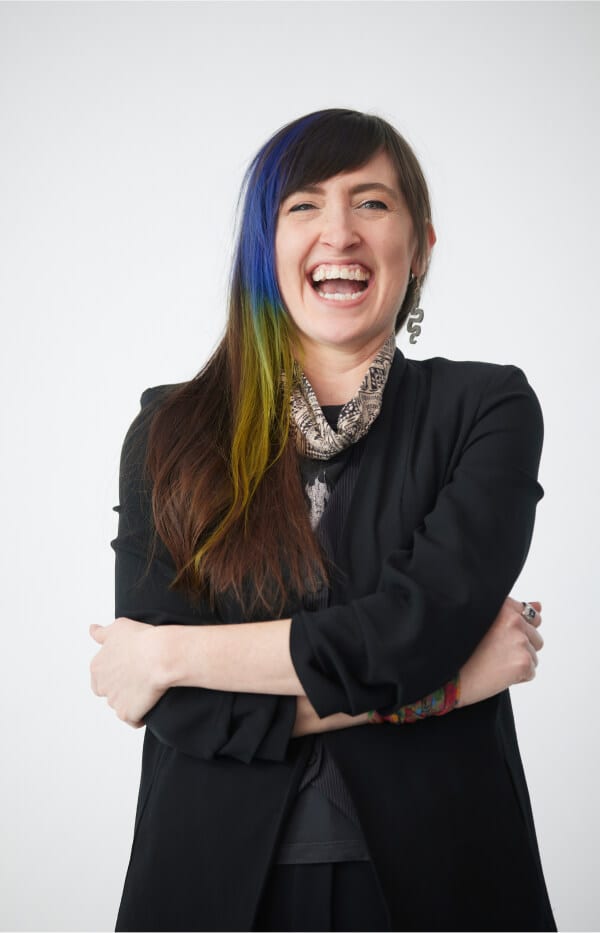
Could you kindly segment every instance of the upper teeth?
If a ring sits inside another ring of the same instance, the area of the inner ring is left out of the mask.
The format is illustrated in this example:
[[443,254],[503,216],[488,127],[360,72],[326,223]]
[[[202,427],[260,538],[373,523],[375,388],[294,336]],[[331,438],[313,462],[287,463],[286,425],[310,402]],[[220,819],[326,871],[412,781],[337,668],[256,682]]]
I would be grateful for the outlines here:
[[341,279],[363,281],[368,281],[370,274],[368,270],[356,265],[346,266],[330,265],[322,264],[315,268],[312,273],[312,279],[316,282],[333,279]]

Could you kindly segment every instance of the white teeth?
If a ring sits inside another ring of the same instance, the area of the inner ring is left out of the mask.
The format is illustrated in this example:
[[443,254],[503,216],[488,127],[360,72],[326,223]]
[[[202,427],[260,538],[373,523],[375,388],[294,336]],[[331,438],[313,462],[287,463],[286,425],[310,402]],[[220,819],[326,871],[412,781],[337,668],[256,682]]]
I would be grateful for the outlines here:
[[362,291],[355,292],[350,294],[342,293],[334,293],[330,294],[317,290],[317,294],[322,298],[331,299],[339,301],[347,301],[352,300],[364,294]]
[[368,281],[370,277],[370,272],[364,268],[358,265],[335,265],[321,264],[312,271],[312,279],[316,282],[334,279],[340,279],[362,281]]

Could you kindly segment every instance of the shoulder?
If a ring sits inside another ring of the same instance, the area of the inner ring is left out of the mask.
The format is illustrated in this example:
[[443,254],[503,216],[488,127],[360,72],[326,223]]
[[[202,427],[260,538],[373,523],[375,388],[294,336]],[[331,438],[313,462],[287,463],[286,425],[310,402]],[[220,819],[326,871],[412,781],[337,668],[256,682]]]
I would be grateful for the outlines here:
[[189,383],[178,383],[176,384],[168,384],[155,386],[146,388],[142,393],[140,397],[140,409],[131,427],[148,422],[153,414],[170,398],[179,390]]
[[544,426],[543,415],[539,400],[522,369],[516,365],[470,360],[452,360],[440,356],[423,360],[405,359],[405,378],[398,388],[397,407],[403,417],[405,401],[410,399],[416,422],[437,437],[445,437],[450,442],[467,442],[473,431],[497,433],[514,430],[530,434],[533,444],[542,445]]
[[434,357],[422,360],[406,359],[407,369],[422,383],[427,386],[432,399],[448,405],[454,405],[461,402],[468,405],[477,407],[490,398],[511,397],[520,396],[539,408],[539,401],[523,370],[516,365],[470,360],[453,360],[442,357]]
[[515,365],[481,361],[467,360],[455,360],[442,357],[434,357],[422,360],[407,359],[408,369],[425,374],[435,385],[453,387],[462,391],[471,389],[477,391],[480,387],[508,381],[527,381],[525,375],[521,369]]
[[150,481],[147,472],[146,463],[149,432],[153,417],[162,404],[182,384],[160,385],[147,388],[140,395],[140,409],[126,431],[121,450],[119,472],[119,510],[124,512],[139,511],[145,516],[144,521],[151,522],[150,493]]
[[122,465],[143,462],[148,434],[152,419],[162,404],[177,390],[185,383],[160,385],[146,388],[141,394],[139,403],[140,409],[127,429],[122,448]]
[[142,410],[149,407],[158,407],[159,403],[165,400],[176,391],[188,383],[178,383],[176,384],[167,384],[146,388],[142,393],[140,399],[140,406]]

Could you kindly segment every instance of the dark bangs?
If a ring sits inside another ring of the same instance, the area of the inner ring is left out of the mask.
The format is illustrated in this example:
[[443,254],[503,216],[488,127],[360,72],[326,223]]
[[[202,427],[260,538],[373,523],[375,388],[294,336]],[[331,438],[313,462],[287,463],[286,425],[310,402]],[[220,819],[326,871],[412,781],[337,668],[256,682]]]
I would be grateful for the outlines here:
[[296,191],[310,185],[317,184],[340,173],[354,170],[362,166],[382,149],[389,149],[383,122],[376,117],[351,110],[332,109],[309,115],[313,118],[307,121],[302,135],[288,152],[289,161],[281,194],[281,202]]

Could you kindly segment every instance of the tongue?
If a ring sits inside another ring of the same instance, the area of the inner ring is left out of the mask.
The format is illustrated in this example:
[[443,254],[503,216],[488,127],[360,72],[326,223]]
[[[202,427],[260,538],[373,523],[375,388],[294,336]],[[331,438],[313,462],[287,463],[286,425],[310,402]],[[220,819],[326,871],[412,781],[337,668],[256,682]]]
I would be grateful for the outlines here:
[[326,280],[318,284],[318,290],[326,294],[342,293],[343,294],[351,294],[360,291],[364,288],[363,284],[356,281],[344,279],[334,279],[332,280]]

